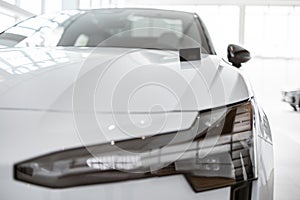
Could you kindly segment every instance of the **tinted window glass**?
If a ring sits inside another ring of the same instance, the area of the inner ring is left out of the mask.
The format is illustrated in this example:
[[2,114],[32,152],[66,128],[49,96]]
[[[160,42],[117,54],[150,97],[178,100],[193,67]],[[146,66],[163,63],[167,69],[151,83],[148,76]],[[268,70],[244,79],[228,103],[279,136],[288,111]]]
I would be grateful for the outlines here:
[[202,31],[199,21],[193,14],[181,12],[156,10],[138,9],[103,9],[101,10],[64,12],[56,15],[44,15],[31,18],[9,29],[0,35],[0,45],[8,47],[45,46],[69,46],[92,47],[100,46],[105,47],[142,48],[168,49],[172,50],[186,48],[202,47],[202,51],[208,53],[209,51],[205,35]]

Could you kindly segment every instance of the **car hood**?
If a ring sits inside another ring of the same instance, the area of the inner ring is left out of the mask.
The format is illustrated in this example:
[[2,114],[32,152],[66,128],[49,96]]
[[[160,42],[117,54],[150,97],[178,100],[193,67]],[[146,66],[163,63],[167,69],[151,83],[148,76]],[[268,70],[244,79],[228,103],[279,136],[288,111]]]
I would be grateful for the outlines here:
[[152,135],[162,133],[187,129],[192,126],[199,111],[226,105],[249,99],[252,95],[247,83],[239,70],[227,64],[215,56],[203,54],[201,61],[194,61],[190,63],[180,63],[178,53],[174,51],[116,48],[21,48],[0,50],[0,123],[4,137],[0,143],[2,152],[10,152],[9,154],[1,153],[3,159],[12,163],[16,161],[63,149],[81,146]]
[[76,111],[85,112],[90,111],[92,103],[92,110],[98,112],[149,112],[158,110],[166,112],[175,111],[196,111],[231,104],[251,97],[251,92],[240,72],[213,55],[202,54],[202,61],[186,62],[180,62],[178,52],[171,51],[119,48],[40,48],[23,48],[19,49],[0,50],[0,104],[0,108],[43,110],[68,111]]

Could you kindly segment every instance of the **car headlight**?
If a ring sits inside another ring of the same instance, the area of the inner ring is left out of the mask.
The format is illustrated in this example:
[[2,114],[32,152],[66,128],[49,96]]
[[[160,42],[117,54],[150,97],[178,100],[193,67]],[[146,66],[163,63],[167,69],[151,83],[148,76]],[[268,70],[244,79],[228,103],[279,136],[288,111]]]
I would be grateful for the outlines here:
[[15,177],[17,180],[51,188],[63,188],[83,185],[107,183],[112,182],[154,177],[176,175],[183,174],[192,187],[196,192],[228,186],[232,186],[248,180],[252,180],[256,178],[255,150],[255,135],[253,131],[253,109],[251,101],[241,103],[221,108],[208,110],[200,113],[190,129],[172,133],[167,133],[144,138],[140,138],[97,145],[61,151],[42,156],[16,164],[15,167]]

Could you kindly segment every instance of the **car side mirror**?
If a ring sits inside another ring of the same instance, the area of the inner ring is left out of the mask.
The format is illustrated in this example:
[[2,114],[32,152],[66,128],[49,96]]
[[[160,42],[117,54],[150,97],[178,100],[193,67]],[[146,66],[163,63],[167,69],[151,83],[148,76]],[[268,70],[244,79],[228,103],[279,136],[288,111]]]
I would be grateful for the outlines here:
[[251,58],[250,52],[242,47],[237,45],[231,44],[229,44],[227,50],[227,55],[229,62],[231,62],[234,67],[240,68],[242,63],[244,63],[250,60]]

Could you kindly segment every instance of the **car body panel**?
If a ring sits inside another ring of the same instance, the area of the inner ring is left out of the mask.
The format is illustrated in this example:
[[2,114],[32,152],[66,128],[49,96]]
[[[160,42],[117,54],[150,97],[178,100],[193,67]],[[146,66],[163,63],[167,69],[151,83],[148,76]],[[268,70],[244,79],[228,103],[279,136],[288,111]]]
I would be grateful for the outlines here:
[[[31,199],[39,199],[56,200],[71,199],[78,200],[87,198],[91,200],[102,199],[109,199],[113,200],[130,199],[136,200],[141,199],[169,199],[171,198],[176,200],[183,199],[195,199],[226,200],[230,199],[230,187],[205,192],[199,193],[195,193],[190,187],[183,176],[169,176],[171,177],[150,178],[150,179],[130,181],[117,183],[89,186],[85,186],[67,189],[55,189],[49,190],[49,189],[17,182],[10,181],[9,184],[2,185],[3,190],[0,191],[0,195],[6,199],[19,199],[25,196]],[[12,187],[19,192],[6,192],[11,190]]]
[[[130,108],[132,119],[138,123],[142,120],[146,123],[150,115],[151,125],[143,133],[125,134],[116,123],[116,129],[112,131],[108,128],[114,124],[114,118],[128,115],[127,108],[107,109],[107,105],[100,105],[94,110],[90,110],[79,107],[72,107],[73,85],[85,60],[89,57],[88,62],[96,62],[99,69],[98,61],[102,64],[129,49],[93,49],[96,53],[89,49],[78,50],[70,48],[60,48],[56,50],[50,49],[38,48],[33,55],[29,55],[32,49],[1,50],[1,55],[19,54],[23,59],[14,57],[17,61],[24,61],[14,65],[27,66],[28,70],[21,73],[15,73],[9,70],[13,68],[12,61],[5,57],[1,57],[1,61],[12,68],[6,68],[6,73],[3,73],[0,97],[0,115],[2,131],[6,136],[0,143],[1,149],[6,150],[1,152],[1,177],[6,177],[0,181],[7,190],[0,195],[10,199],[19,198],[18,193],[32,198],[63,199],[71,196],[74,200],[82,191],[82,195],[98,190],[94,195],[98,197],[102,195],[112,195],[113,199],[120,199],[120,194],[133,195],[132,200],[148,192],[137,188],[147,188],[148,183],[152,186],[165,182],[159,191],[160,195],[169,195],[171,191],[179,191],[174,194],[174,199],[186,197],[190,198],[209,197],[213,199],[229,198],[229,188],[203,193],[194,193],[182,176],[170,177],[159,179],[140,180],[121,183],[53,191],[19,182],[13,181],[13,165],[17,162],[51,152],[87,145],[103,143],[113,140],[119,140],[185,129],[189,128],[194,121],[198,111],[217,107],[251,98],[252,94],[245,80],[239,71],[223,62],[215,56],[203,55],[202,61],[191,64],[179,62],[179,58],[177,52],[168,52],[153,50],[142,50],[134,51],[134,55],[128,54],[129,58],[127,64],[123,69],[138,68],[130,57],[140,57],[142,64],[150,54],[152,59],[151,63],[162,63],[153,72],[161,73],[163,78],[173,71],[180,74],[186,81],[182,91],[188,86],[192,86],[195,91],[189,94],[202,94],[191,104],[189,95],[183,95],[179,102],[187,102],[180,108],[173,98],[150,98],[147,94],[151,93],[148,88],[138,96],[136,102],[142,102],[138,106]],[[81,117],[80,122],[84,126],[85,134],[79,134],[74,119],[74,113]],[[106,80],[108,82],[119,77],[128,71],[122,71],[118,68],[109,74],[113,76]],[[94,117],[95,113],[101,123],[99,125],[104,134],[99,134],[99,127],[95,126],[89,119]],[[164,112],[152,110],[150,106],[154,104],[166,105]],[[170,83],[175,89],[180,87],[175,79]],[[164,119],[166,122],[162,129],[155,129]],[[175,188],[184,185],[186,192],[180,191]],[[9,188],[15,188],[19,193],[8,192]],[[89,69],[84,68],[86,74],[95,68]],[[110,84],[104,84],[108,87],[107,94],[111,89]],[[156,196],[156,194],[148,195],[149,199]],[[219,97],[212,99],[210,93]],[[100,193],[110,189],[111,193]],[[122,124],[123,128],[127,129],[126,124]],[[148,79],[145,75],[141,80]],[[37,67],[45,64],[45,67]],[[159,89],[154,87],[152,91]],[[50,54],[53,59],[49,60]]]
[[[232,199],[232,188],[226,187],[203,192],[195,192],[183,175],[176,175],[85,186],[57,189],[43,187],[15,180],[14,165],[26,160],[54,152],[97,144],[108,143],[114,145],[114,141],[119,141],[190,129],[195,121],[199,113],[220,107],[225,108],[254,98],[251,86],[241,71],[216,56],[202,52],[200,61],[180,62],[179,51],[154,49],[107,47],[98,47],[94,48],[84,47],[49,47],[11,48],[0,50],[0,120],[1,134],[5,136],[0,141],[0,199],[14,200],[23,198],[44,200],[85,199],[109,199],[113,200],[128,199],[196,199],[227,200]],[[257,129],[256,147],[257,155],[258,179],[249,181],[252,186],[252,200],[272,200],[273,172],[272,143],[262,129]],[[263,119],[262,110],[255,110],[259,115],[255,118]],[[260,124],[260,119],[256,126],[268,128],[268,124]]]
[[[72,98],[74,87],[78,90],[89,87],[91,83],[98,86],[93,93],[96,100],[94,111],[105,112],[149,112],[149,106],[156,103],[162,105],[165,112],[174,110],[195,111],[217,107],[241,101],[253,97],[252,91],[246,80],[236,68],[230,66],[214,55],[202,54],[202,61],[180,63],[178,51],[169,51],[117,48],[98,48],[94,49],[62,48],[55,49],[39,48],[0,50],[1,55],[0,59],[3,71],[1,78],[0,99],[1,108],[39,109],[45,110],[72,111]],[[116,91],[129,89],[141,83],[147,83],[152,81],[165,86],[164,90],[169,89],[176,96],[158,96],[154,99],[149,97],[162,93],[160,86],[153,86],[145,87],[135,95],[134,103],[129,108],[118,105],[112,109],[111,102],[113,95],[120,100],[128,98],[129,93]],[[86,102],[81,102],[83,108],[76,108],[77,111],[86,111]],[[85,81],[83,77],[88,77],[89,81]],[[97,81],[101,81],[100,85]]]

